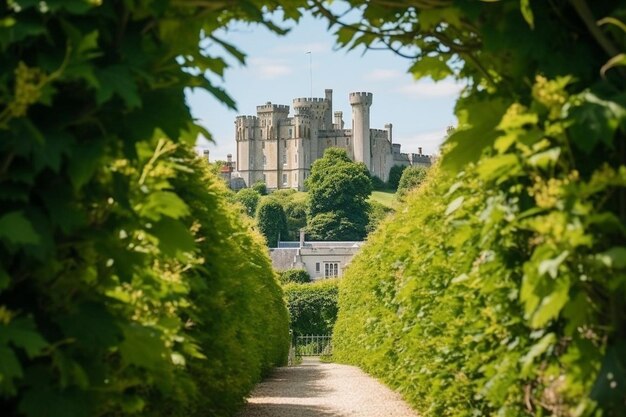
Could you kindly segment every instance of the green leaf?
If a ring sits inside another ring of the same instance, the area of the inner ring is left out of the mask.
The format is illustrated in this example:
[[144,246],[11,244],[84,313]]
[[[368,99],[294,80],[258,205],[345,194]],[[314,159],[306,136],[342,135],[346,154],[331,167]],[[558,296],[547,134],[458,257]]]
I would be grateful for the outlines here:
[[533,166],[544,169],[547,169],[554,166],[557,162],[560,156],[561,152],[561,148],[555,147],[539,153],[533,155],[528,159],[528,163]]
[[503,177],[508,178],[518,175],[521,171],[521,167],[517,156],[513,154],[504,154],[481,160],[477,168],[477,172],[482,179],[486,181],[496,180]]
[[158,238],[160,250],[167,256],[173,256],[178,252],[187,252],[192,251],[195,247],[195,243],[193,237],[187,227],[182,222],[169,218],[164,218],[153,225],[153,227],[149,230],[151,234]]
[[14,244],[38,244],[40,241],[40,237],[34,229],[31,222],[26,218],[22,212],[14,211],[0,217],[0,239],[3,239]]
[[139,211],[141,215],[149,219],[156,220],[160,220],[164,215],[175,219],[189,215],[189,209],[185,202],[177,195],[175,193],[167,191],[156,191],[148,195],[144,204],[140,207]]
[[544,260],[540,262],[538,269],[539,275],[542,276],[548,273],[552,279],[556,278],[558,274],[558,270],[560,266],[570,253],[567,251],[563,251],[560,255],[553,259]]
[[542,298],[540,303],[537,309],[532,316],[530,323],[533,328],[539,328],[543,326],[551,320],[557,317],[569,299],[570,282],[568,277],[563,277],[563,276],[553,281],[550,292]]
[[455,199],[450,203],[449,204],[446,209],[445,214],[447,216],[453,213],[457,210],[462,206],[464,200],[464,196],[460,196]]
[[534,18],[532,10],[530,6],[530,0],[520,0],[520,9],[525,21],[528,23],[532,30],[533,28],[534,30]]
[[616,102],[603,99],[590,91],[586,91],[577,96],[577,100],[582,100],[581,104],[572,107],[568,109],[567,117],[571,124],[568,131],[574,143],[578,148],[587,153],[591,152],[599,143],[603,142],[608,146],[612,146],[614,134],[617,128],[626,118],[626,109]]
[[[108,311],[104,305],[97,303],[84,303],[75,309],[74,313],[61,316],[56,321],[66,337],[76,339],[84,348],[95,351],[117,345],[122,337],[122,332],[119,326],[117,319]],[[93,331],[93,329],[98,329],[98,331]]]
[[68,168],[68,172],[75,190],[81,189],[92,177],[96,170],[100,166],[100,161],[103,156],[104,143],[99,140],[92,140],[86,143],[76,144],[72,146],[70,163]]
[[170,362],[169,357],[166,358],[166,349],[159,331],[153,328],[142,326],[138,324],[131,324],[123,327],[124,339],[120,346],[120,352],[125,363],[142,367],[151,370],[158,370],[162,369],[164,365]]
[[457,105],[457,115],[459,119],[460,127],[448,137],[445,143],[453,148],[444,156],[442,164],[446,168],[456,171],[462,169],[465,164],[477,161],[486,147],[492,146],[499,135],[496,128],[508,106],[506,101],[498,98],[477,96],[470,99],[460,100]]
[[549,333],[544,336],[535,344],[532,347],[525,356],[520,359],[520,363],[522,364],[522,370],[521,372],[523,376],[529,376],[531,368],[535,359],[545,353],[548,349],[550,347],[556,343],[556,337],[554,333]]
[[60,379],[60,384],[63,389],[71,385],[74,385],[82,389],[85,389],[89,387],[89,379],[84,369],[74,360],[70,356],[65,354],[59,349],[55,349],[52,356],[54,364],[59,373]]
[[16,393],[15,387],[13,381],[23,376],[21,365],[14,352],[10,347],[0,344],[0,393],[3,393],[13,395]]
[[412,73],[414,78],[418,79],[429,76],[435,81],[440,81],[454,74],[453,72],[447,64],[445,58],[439,55],[433,57],[427,56],[420,58],[409,68],[409,72]]
[[27,354],[31,358],[38,356],[48,345],[48,344],[38,331],[32,319],[28,318],[20,318],[10,321],[8,325],[0,326],[0,344],[5,344],[10,343],[14,346],[23,349]]
[[604,252],[597,255],[597,259],[608,267],[616,269],[622,269],[626,268],[626,247],[613,247],[605,252]]
[[128,67],[123,65],[113,65],[96,71],[96,75],[100,87],[97,91],[96,97],[98,105],[108,101],[114,94],[123,99],[128,109],[140,108],[142,103],[139,97],[137,87],[133,75]]
[[625,53],[621,53],[617,55],[616,55],[610,59],[601,67],[600,72],[603,77],[607,76],[606,75],[606,72],[610,69],[619,66],[626,66],[626,55]]

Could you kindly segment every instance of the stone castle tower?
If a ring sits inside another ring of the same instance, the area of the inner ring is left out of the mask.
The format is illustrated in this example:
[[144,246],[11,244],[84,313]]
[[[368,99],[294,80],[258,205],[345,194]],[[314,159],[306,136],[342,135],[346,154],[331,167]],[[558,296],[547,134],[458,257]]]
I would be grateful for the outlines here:
[[342,112],[333,112],[331,89],[326,89],[324,98],[297,98],[293,100],[293,116],[289,116],[290,106],[268,103],[257,107],[257,116],[238,116],[235,121],[235,137],[237,145],[236,171],[249,187],[257,181],[264,181],[269,189],[294,188],[300,190],[304,189],[304,180],[308,177],[312,163],[323,155],[324,151],[330,147],[344,148],[351,159],[365,164],[372,174],[386,182],[390,170],[393,165],[409,165],[415,163],[430,165],[430,157],[426,155],[400,153],[400,145],[392,143],[392,124],[386,124],[384,130],[370,128],[370,108],[373,102],[373,94],[366,92],[354,92],[349,94],[349,99],[352,109],[352,129],[345,129]]

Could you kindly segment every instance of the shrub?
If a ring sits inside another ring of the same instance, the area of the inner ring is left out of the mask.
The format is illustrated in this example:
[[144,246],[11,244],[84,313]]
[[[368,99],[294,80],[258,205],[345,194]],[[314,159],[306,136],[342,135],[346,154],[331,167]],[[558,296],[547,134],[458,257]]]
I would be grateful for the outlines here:
[[252,185],[251,189],[257,192],[262,196],[264,196],[268,194],[267,186],[266,186],[265,182],[261,181],[257,181],[256,183]]
[[306,270],[302,269],[291,269],[289,270],[281,271],[279,274],[279,280],[281,284],[294,283],[307,283],[311,281],[310,276]]
[[424,167],[418,166],[411,166],[403,170],[401,177],[398,184],[397,191],[397,197],[401,200],[407,195],[409,191],[419,187],[423,182],[425,180],[428,169]]
[[367,214],[368,214],[368,223],[366,229],[368,235],[373,232],[384,219],[391,214],[394,210],[376,201],[370,201]]
[[298,335],[315,334],[319,335],[332,333],[334,324],[337,316],[338,279],[328,279],[305,284],[290,283],[283,287],[286,295],[291,321],[291,325],[294,335]]
[[256,221],[260,232],[264,236],[269,247],[276,247],[279,239],[285,238],[288,234],[287,227],[287,221],[286,216],[281,204],[271,198],[266,198],[262,200],[258,207],[256,215]]
[[243,205],[245,209],[248,216],[254,217],[258,204],[260,200],[261,196],[258,191],[250,188],[245,188],[238,191],[234,196],[234,200],[239,203]]
[[387,185],[388,183],[388,188],[394,191],[397,191],[399,184],[401,178],[403,173],[407,166],[401,165],[393,165],[390,170]]

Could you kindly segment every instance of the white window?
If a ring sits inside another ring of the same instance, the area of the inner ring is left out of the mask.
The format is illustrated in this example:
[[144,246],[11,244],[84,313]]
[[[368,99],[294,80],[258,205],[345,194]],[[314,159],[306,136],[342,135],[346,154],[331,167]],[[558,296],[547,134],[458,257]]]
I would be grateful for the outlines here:
[[282,183],[285,187],[286,186],[288,182],[288,178],[287,174],[282,174]]
[[338,276],[338,263],[336,262],[325,262],[324,265],[324,277],[334,277]]

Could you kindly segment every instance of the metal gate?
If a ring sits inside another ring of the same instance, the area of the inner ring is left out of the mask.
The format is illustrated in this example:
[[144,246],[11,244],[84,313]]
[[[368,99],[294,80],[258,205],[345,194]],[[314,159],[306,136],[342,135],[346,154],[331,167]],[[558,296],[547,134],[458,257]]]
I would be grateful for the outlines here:
[[299,335],[301,336],[296,336],[295,351],[295,356],[328,356],[332,355],[332,335]]

